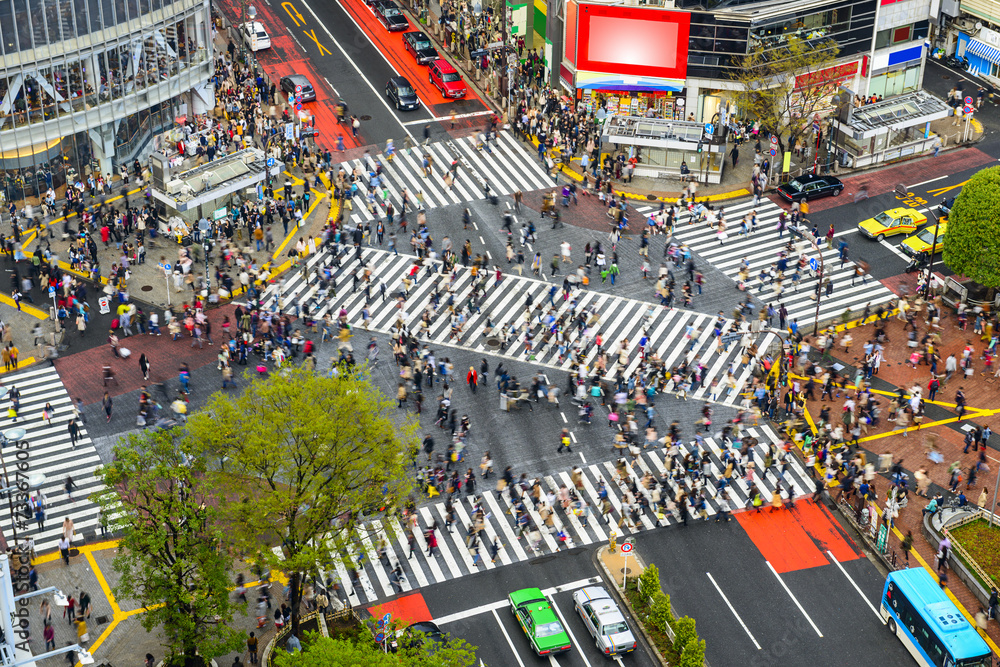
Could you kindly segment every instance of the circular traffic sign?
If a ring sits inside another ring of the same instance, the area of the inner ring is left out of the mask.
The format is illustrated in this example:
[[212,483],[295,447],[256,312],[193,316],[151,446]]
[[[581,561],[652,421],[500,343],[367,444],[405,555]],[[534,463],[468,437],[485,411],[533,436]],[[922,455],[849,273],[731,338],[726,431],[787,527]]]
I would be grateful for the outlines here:
[[772,157],[776,157],[777,150],[775,147],[771,147],[773,148],[770,148],[769,152]]
[[297,111],[301,111],[302,109],[302,105],[301,103],[297,103],[295,106],[295,108]]
[[964,104],[967,105],[972,105],[974,99],[970,96],[966,96],[964,100]]
[[168,271],[171,270],[171,264],[169,263],[167,263],[163,265],[163,268]]
[[970,114],[973,112],[974,108],[971,104],[966,103],[964,106],[963,111],[966,114]]
[[714,134],[714,125],[711,123],[706,123],[704,127],[704,130],[705,134],[710,135]]
[[391,613],[386,613],[381,619],[383,623],[388,623],[391,618]]
[[301,85],[296,85],[295,87],[295,91],[296,95],[297,95],[301,94],[303,90],[303,86]]
[[770,143],[773,145],[777,146],[778,144],[778,139],[776,135],[771,135],[770,139]]
[[631,551],[633,547],[632,543],[626,542],[622,544],[620,548],[623,553],[627,553]]
[[385,634],[380,632],[380,633],[376,634],[375,638],[377,643],[382,643],[385,639]]

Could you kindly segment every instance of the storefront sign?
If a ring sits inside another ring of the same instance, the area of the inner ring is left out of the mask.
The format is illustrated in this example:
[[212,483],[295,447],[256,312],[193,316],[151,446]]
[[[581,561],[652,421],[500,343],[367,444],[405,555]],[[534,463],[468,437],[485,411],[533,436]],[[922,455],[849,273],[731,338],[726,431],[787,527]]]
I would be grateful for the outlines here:
[[213,220],[216,221],[220,220],[226,217],[228,213],[227,207],[222,207],[217,209],[213,212]]
[[795,77],[795,89],[825,84],[832,85],[838,85],[848,78],[852,77],[857,73],[859,65],[858,61],[853,62],[824,69],[816,72],[809,72]]

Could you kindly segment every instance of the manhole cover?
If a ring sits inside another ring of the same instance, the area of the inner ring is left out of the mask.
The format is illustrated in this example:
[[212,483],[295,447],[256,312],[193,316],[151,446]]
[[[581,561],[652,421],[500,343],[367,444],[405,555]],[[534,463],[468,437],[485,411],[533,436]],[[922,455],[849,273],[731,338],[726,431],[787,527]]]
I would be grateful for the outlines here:
[[146,292],[154,290],[152,289],[154,288],[150,285],[143,285],[140,290]]
[[944,74],[946,75],[941,75],[941,78],[944,80],[949,80],[951,79],[950,75]]
[[369,121],[373,118],[369,115],[363,115],[358,118],[362,121]]
[[652,201],[654,201],[658,198],[654,195],[650,194],[646,196],[647,200]]
[[632,572],[631,568],[621,568],[618,573],[627,576],[632,574]]
[[100,625],[106,624],[109,622],[109,618],[106,616],[97,616],[96,619],[96,623]]
[[490,338],[486,340],[486,345],[488,348],[495,349],[499,348],[502,342],[497,338]]
[[78,548],[70,548],[69,553],[70,556],[73,557],[77,556],[81,553],[80,552]]

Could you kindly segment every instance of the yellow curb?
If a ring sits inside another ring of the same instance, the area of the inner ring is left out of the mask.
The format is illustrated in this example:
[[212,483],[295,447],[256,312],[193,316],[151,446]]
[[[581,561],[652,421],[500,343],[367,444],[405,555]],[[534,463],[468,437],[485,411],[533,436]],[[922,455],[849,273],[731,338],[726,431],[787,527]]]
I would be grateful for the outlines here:
[[[619,190],[617,191],[613,190],[613,194],[627,199],[638,200],[650,202],[655,201],[666,203],[675,203],[681,198],[675,197],[657,196],[652,200],[646,195],[627,192]],[[745,188],[741,188],[730,192],[701,196],[696,198],[701,201],[720,201],[739,198],[753,194]],[[580,182],[584,181],[584,176],[571,169],[567,165],[561,164],[559,166],[561,172],[571,177]],[[530,142],[536,149],[539,143],[537,139],[531,137]],[[561,149],[553,149],[554,152],[561,152]]]
[[[49,318],[49,313],[41,310],[33,305],[21,301],[20,310],[38,319],[43,320]],[[0,293],[0,302],[6,305],[16,309],[18,308],[12,297],[5,294]]]
[[0,371],[0,375],[17,372],[22,370],[27,367],[33,365],[39,361],[36,357],[32,356],[24,358],[19,358],[17,368],[9,371]]

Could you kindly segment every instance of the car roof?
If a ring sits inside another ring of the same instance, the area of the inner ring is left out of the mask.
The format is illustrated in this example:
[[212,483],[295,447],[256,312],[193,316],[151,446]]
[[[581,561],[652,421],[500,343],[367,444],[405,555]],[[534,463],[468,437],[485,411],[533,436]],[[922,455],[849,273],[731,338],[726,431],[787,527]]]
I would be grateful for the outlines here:
[[539,588],[536,587],[532,588],[527,588],[513,591],[509,594],[512,601],[516,604],[520,604],[525,601],[534,600],[545,600],[545,596]]
[[615,602],[603,587],[595,586],[584,588],[573,594],[591,609],[596,612],[599,620],[602,624],[626,620]]
[[297,85],[311,85],[311,83],[306,76],[299,74],[293,74],[283,77],[283,78]]
[[430,41],[427,35],[421,31],[410,31],[403,33],[403,37],[410,37],[414,39],[420,38]]
[[266,31],[262,23],[257,21],[250,23],[248,21],[248,25],[251,25],[252,29],[256,32],[266,32]]
[[404,76],[394,76],[389,79],[389,81],[398,87],[401,86],[405,86],[411,88],[413,87]]
[[885,213],[893,217],[899,217],[905,215],[922,215],[917,211],[913,209],[906,207],[896,207],[891,209],[887,209]]
[[433,621],[424,621],[411,624],[407,629],[414,631],[422,632],[426,634],[441,633],[440,629]]
[[433,62],[438,66],[442,73],[449,73],[456,72],[455,68],[446,60],[442,58],[438,58]]

